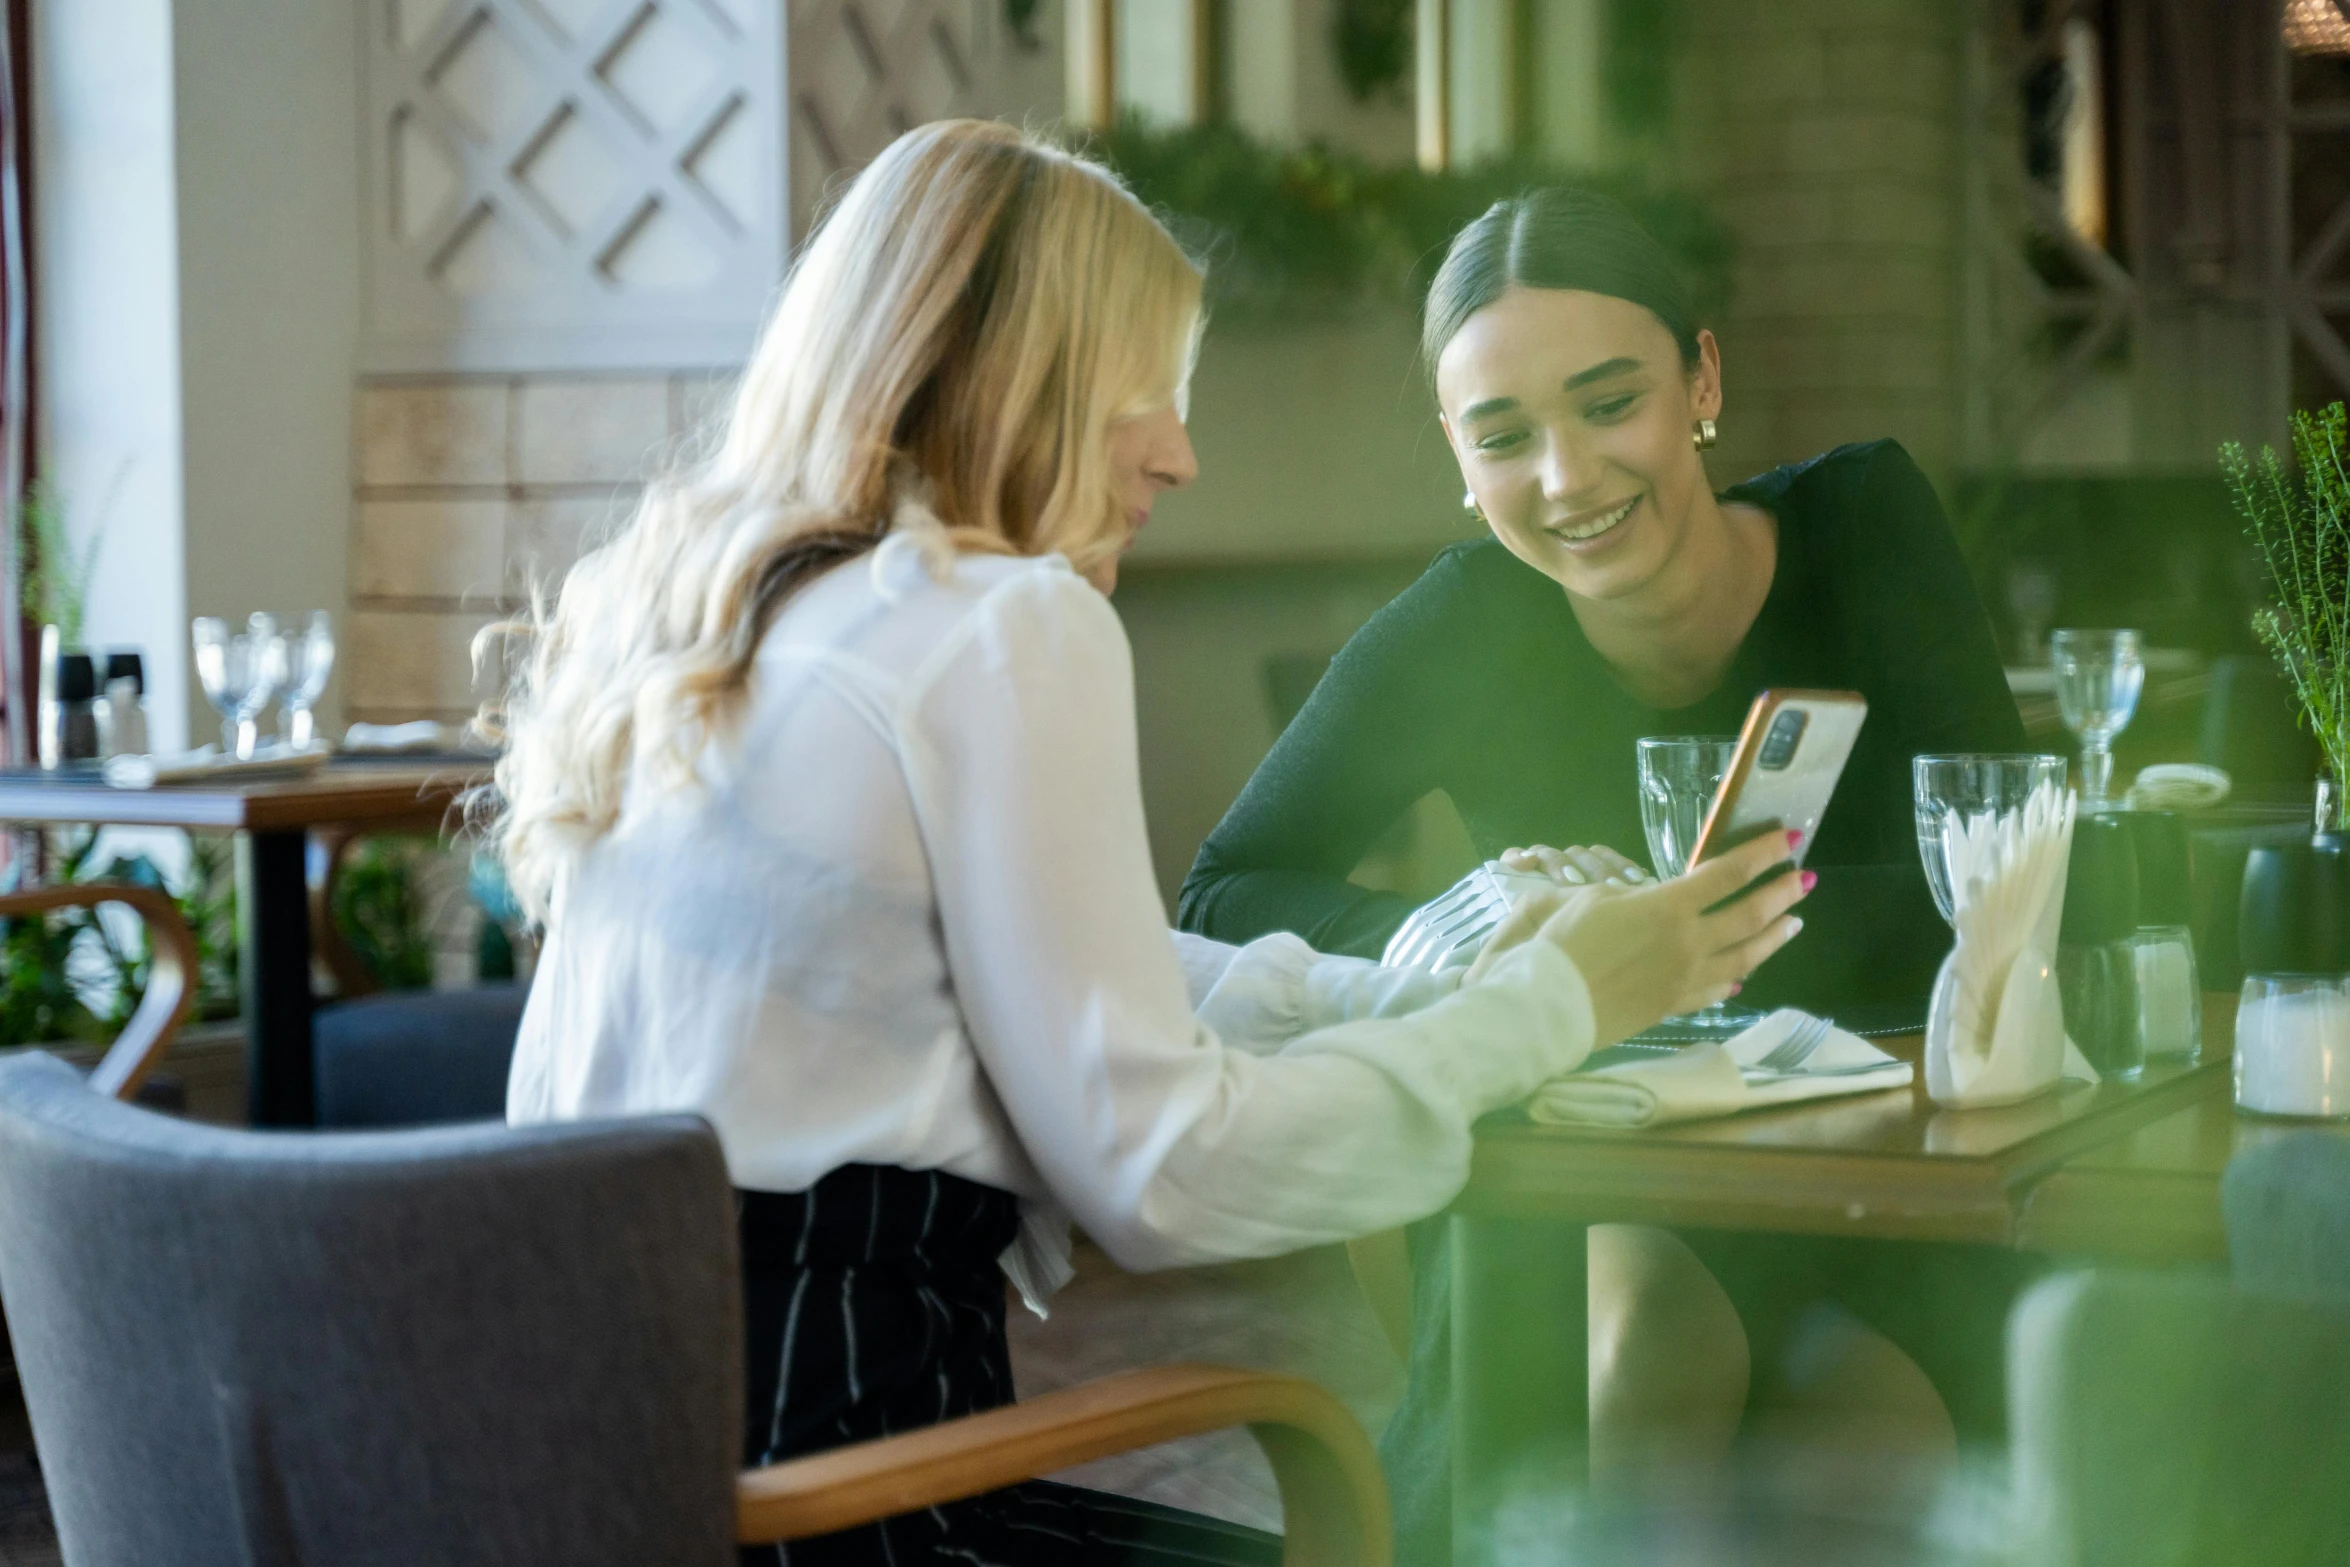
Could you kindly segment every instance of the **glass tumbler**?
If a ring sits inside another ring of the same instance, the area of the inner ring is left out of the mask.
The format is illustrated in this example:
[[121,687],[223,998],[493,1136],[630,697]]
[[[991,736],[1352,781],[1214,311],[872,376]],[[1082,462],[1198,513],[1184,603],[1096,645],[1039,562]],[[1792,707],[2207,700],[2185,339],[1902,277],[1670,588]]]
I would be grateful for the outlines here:
[[2240,996],[2233,1065],[2235,1102],[2241,1109],[2267,1115],[2331,1119],[2350,1118],[2350,975],[2254,974],[2245,979]]
[[2064,757],[2051,755],[1978,753],[1917,756],[1913,762],[1913,806],[1921,860],[1937,907],[1946,921],[1953,919],[1953,895],[1944,827],[1955,819],[1962,822],[1986,815],[1996,819],[2018,814],[2039,787],[2065,788],[2067,767]]
[[[1687,870],[1700,833],[1737,749],[1735,736],[1671,736],[1640,739],[1636,744],[1642,820],[1653,869],[1660,879],[1676,878]],[[1766,1013],[1722,1001],[1693,1013],[1665,1019],[1658,1027],[1669,1032],[1711,1038],[1736,1034],[1762,1020]]]

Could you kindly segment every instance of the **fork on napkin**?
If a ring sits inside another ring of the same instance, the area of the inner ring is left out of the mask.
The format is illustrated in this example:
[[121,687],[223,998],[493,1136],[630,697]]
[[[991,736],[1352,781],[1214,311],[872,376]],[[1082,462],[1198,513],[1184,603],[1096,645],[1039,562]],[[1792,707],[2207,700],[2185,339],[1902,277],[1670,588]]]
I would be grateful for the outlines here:
[[1913,1066],[1828,1023],[1807,1049],[1801,1036],[1826,1023],[1796,1008],[1782,1008],[1727,1041],[1699,1043],[1644,1059],[1587,1069],[1543,1084],[1528,1105],[1528,1115],[1540,1124],[1634,1129],[1731,1114],[1771,1105],[1908,1086],[1914,1077]]

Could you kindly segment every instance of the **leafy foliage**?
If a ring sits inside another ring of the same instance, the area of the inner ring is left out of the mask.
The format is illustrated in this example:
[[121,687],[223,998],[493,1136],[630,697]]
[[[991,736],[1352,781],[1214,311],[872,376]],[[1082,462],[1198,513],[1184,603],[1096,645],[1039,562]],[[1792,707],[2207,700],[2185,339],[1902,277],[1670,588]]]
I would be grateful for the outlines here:
[[433,956],[416,862],[431,848],[413,840],[385,837],[368,839],[355,852],[336,885],[332,914],[351,949],[389,991],[427,988],[432,982]]
[[[38,916],[0,920],[0,1045],[109,1038],[126,1023],[146,983],[148,957],[143,940],[126,939],[122,928],[88,909],[65,909]],[[234,894],[227,838],[191,834],[189,870],[183,890],[172,896],[197,939],[199,1017],[232,1016],[237,1008]],[[96,863],[97,831],[72,836],[59,833],[49,841],[52,882],[120,881],[170,891],[158,867],[146,854],[115,855]]]
[[1530,160],[1512,159],[1467,170],[1436,173],[1376,165],[1318,144],[1295,150],[1269,148],[1234,127],[1218,125],[1162,130],[1130,116],[1100,140],[1095,149],[1208,265],[1211,300],[1220,315],[1265,318],[1339,313],[1369,300],[1418,304],[1453,233],[1494,202],[1542,185],[1581,184],[1622,200],[1683,269],[1702,316],[1716,315],[1727,301],[1732,247],[1728,231],[1708,207],[1687,194],[1654,189],[1632,174],[1569,174]]
[[1412,67],[1414,47],[1414,0],[1337,0],[1331,24],[1331,41],[1339,73],[1353,99],[1362,103],[1377,96],[1399,94]]
[[95,534],[77,554],[64,523],[63,511],[53,490],[36,483],[25,495],[19,507],[20,547],[24,564],[22,602],[28,619],[37,625],[56,624],[67,647],[80,644],[88,587],[99,541]]
[[2251,537],[2259,547],[2272,581],[2274,603],[2255,616],[2254,629],[2293,682],[2306,722],[2317,739],[2336,778],[2350,778],[2350,445],[2344,404],[2338,402],[2318,413],[2296,412],[2291,421],[2291,439],[2299,475],[2289,474],[2274,449],[2264,447],[2256,464],[2236,442],[2222,447],[2222,465]]

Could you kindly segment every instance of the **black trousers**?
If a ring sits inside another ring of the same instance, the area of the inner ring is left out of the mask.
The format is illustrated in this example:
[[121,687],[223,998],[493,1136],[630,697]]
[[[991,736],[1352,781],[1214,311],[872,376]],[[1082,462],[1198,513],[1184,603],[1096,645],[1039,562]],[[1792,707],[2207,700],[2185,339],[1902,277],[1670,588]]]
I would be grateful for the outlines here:
[[[1009,1403],[1013,1395],[1005,1328],[1006,1292],[997,1260],[1017,1233],[1017,1201],[1008,1193],[942,1173],[855,1164],[833,1171],[804,1193],[737,1192],[749,1349],[744,1461],[769,1463],[914,1429]],[[1279,1538],[1216,1520],[1058,1483],[1035,1481],[812,1540],[743,1550],[743,1562],[804,1567],[1261,1567],[1279,1562]]]

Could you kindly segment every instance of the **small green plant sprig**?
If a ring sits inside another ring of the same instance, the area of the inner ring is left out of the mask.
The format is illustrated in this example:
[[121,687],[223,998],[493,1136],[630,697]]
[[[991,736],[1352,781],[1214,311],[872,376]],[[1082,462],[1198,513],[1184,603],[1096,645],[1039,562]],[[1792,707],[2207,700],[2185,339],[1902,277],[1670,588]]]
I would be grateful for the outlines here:
[[2289,472],[2273,448],[2264,447],[2255,463],[2237,442],[2223,446],[2220,458],[2231,490],[2270,575],[2274,602],[2254,616],[2254,631],[2275,656],[2294,686],[2304,717],[2336,778],[2350,778],[2350,439],[2343,402],[2317,412],[2295,412],[2289,425],[2297,475]]

